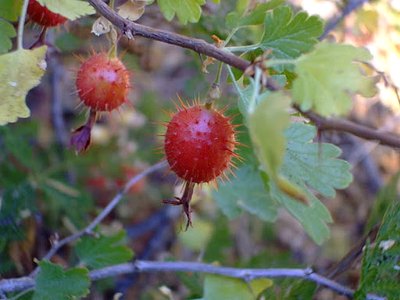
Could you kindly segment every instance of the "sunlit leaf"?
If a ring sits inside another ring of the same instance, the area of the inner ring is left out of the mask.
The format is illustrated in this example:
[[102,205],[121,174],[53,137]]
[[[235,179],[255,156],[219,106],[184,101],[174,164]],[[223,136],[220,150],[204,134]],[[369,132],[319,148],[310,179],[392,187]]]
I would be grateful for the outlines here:
[[294,101],[298,103],[303,111],[311,109],[320,114],[325,116],[346,114],[350,109],[352,104],[351,99],[351,95],[358,93],[366,97],[371,97],[376,93],[375,78],[364,76],[359,62],[367,62],[371,60],[372,56],[366,49],[353,47],[349,45],[337,44],[322,42],[316,46],[313,51],[300,57],[296,62],[295,71],[298,76],[293,83],[293,91]]
[[18,118],[26,118],[30,116],[30,112],[25,102],[25,97],[29,90],[38,85],[45,71],[46,67],[45,54],[48,47],[44,46],[31,50],[27,50],[23,49],[8,53],[0,56],[0,80],[2,83],[0,86],[0,125],[4,125],[12,122],[16,122]]

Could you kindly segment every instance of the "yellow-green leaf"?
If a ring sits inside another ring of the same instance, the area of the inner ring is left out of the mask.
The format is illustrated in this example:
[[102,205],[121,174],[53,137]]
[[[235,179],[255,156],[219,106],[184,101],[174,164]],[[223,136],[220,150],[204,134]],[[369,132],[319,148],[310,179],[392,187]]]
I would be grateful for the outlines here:
[[89,5],[86,1],[74,0],[38,0],[39,3],[45,6],[50,10],[63,16],[70,20],[74,20],[86,15],[90,15],[96,13],[93,7]]
[[266,171],[271,178],[276,178],[284,157],[285,153],[286,142],[284,134],[284,130],[289,126],[289,115],[288,111],[290,102],[289,98],[281,92],[274,92],[265,96],[265,99],[260,99],[260,104],[256,107],[255,112],[249,115],[249,126],[251,138],[258,157]]
[[256,279],[251,281],[247,283],[240,279],[234,278],[225,277],[216,275],[207,275],[205,279],[204,288],[204,295],[202,300],[215,300],[219,299],[240,300],[256,300],[261,292],[273,285],[273,281],[267,278]]
[[25,102],[25,97],[29,90],[38,85],[45,71],[46,67],[45,54],[48,47],[44,46],[31,50],[27,50],[23,49],[8,53],[0,56],[0,82],[2,83],[0,86],[0,125],[4,125],[12,122],[16,122],[18,118],[26,118],[30,116],[30,112]]
[[80,267],[72,268],[68,270],[64,270],[61,266],[44,260],[39,263],[40,270],[36,278],[36,282],[33,300],[49,300],[56,299],[61,300],[80,299],[89,293],[90,281],[88,269]]
[[372,57],[370,53],[364,48],[357,48],[349,45],[337,44],[322,42],[316,46],[313,51],[298,58],[295,67],[295,71],[298,76],[293,83],[293,91],[294,101],[298,103],[303,111],[311,109],[320,114],[325,116],[336,115],[342,115],[348,112],[351,107],[351,95],[358,93],[369,98],[376,93],[375,78],[364,75],[359,62],[368,62]]

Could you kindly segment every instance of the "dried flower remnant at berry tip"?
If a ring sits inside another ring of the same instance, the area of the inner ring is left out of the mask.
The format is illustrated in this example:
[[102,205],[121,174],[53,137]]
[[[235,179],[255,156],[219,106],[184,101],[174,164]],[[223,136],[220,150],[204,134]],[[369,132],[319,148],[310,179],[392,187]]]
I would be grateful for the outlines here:
[[188,220],[187,221],[186,229],[192,224],[190,213],[190,202],[195,184],[214,182],[220,176],[226,177],[226,171],[232,172],[230,167],[233,166],[232,157],[239,157],[234,152],[237,143],[235,139],[235,125],[232,125],[230,118],[224,116],[223,112],[216,110],[209,104],[204,105],[197,103],[191,106],[187,106],[181,102],[181,106],[175,114],[174,113],[171,120],[167,125],[167,130],[165,135],[164,148],[167,160],[172,171],[180,178],[185,181],[183,196],[172,200],[165,200],[164,203],[175,205],[182,205]]
[[71,135],[70,142],[70,147],[76,148],[75,149],[76,153],[81,153],[85,151],[89,148],[91,140],[91,131],[95,123],[97,118],[97,114],[95,110],[91,110],[88,118],[85,124],[74,130]]

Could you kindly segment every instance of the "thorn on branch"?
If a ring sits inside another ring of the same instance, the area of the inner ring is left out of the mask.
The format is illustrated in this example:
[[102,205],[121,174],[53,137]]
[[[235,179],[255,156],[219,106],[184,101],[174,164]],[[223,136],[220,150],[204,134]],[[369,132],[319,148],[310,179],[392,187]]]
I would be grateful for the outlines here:
[[124,36],[125,35],[129,40],[133,40],[135,35],[133,32],[133,29],[130,29],[126,23],[123,23],[123,28],[121,30]]

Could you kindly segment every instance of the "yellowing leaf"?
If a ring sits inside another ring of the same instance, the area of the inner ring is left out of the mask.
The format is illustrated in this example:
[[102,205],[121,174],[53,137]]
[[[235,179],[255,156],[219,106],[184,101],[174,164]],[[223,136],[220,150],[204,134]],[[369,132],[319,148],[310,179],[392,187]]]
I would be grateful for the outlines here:
[[205,277],[204,288],[204,294],[202,300],[214,300],[218,299],[241,300],[253,300],[257,298],[261,292],[273,285],[273,281],[267,278],[256,279],[251,281],[247,283],[241,279],[225,277],[217,275],[208,275]]
[[18,118],[26,118],[30,116],[30,112],[25,102],[25,98],[28,91],[39,84],[40,80],[44,73],[46,68],[45,54],[48,47],[44,46],[33,50],[19,50],[5,54],[0,56],[0,96],[0,125],[4,125],[12,122],[16,122]]
[[124,18],[134,21],[138,20],[143,14],[145,10],[145,8],[147,1],[145,0],[130,0],[118,7],[118,13]]
[[285,141],[284,131],[289,124],[289,115],[288,111],[290,99],[280,91],[275,93],[267,94],[265,99],[261,99],[261,103],[256,108],[255,112],[249,115],[249,124],[250,134],[259,159],[269,176],[276,178],[285,154],[286,140]]
[[298,58],[296,62],[295,71],[298,76],[293,83],[293,91],[294,101],[298,103],[303,111],[311,109],[320,114],[325,116],[346,114],[351,107],[351,100],[350,96],[357,93],[367,97],[371,97],[376,93],[375,80],[373,77],[368,77],[363,74],[359,62],[367,62],[372,58],[370,54],[366,49],[340,44],[333,44],[326,42],[322,42],[316,46],[313,51]]
[[107,19],[105,17],[101,16],[93,23],[91,32],[95,34],[97,36],[110,32],[112,28],[112,26],[111,22]]
[[259,279],[255,279],[249,282],[249,286],[252,291],[254,295],[258,295],[266,289],[272,286],[273,285],[273,281],[271,279],[265,278],[257,278]]
[[50,10],[63,16],[70,20],[74,20],[86,15],[90,15],[96,13],[93,7],[89,5],[86,1],[74,0],[36,0],[41,4],[45,6]]

